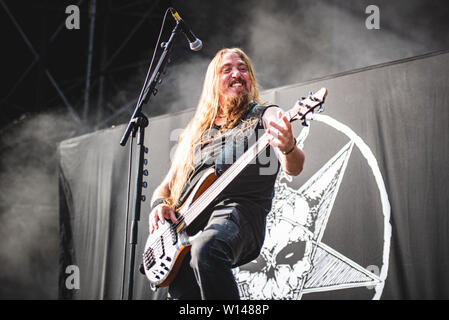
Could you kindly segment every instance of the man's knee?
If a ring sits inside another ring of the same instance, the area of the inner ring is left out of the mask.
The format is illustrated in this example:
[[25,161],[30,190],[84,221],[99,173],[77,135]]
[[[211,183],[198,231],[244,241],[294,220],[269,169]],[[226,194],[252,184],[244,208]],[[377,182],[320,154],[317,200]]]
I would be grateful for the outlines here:
[[226,267],[230,267],[231,261],[229,245],[222,241],[216,238],[214,234],[208,232],[204,232],[192,243],[191,252],[191,260],[190,264],[193,269],[211,268],[215,268],[218,266]]

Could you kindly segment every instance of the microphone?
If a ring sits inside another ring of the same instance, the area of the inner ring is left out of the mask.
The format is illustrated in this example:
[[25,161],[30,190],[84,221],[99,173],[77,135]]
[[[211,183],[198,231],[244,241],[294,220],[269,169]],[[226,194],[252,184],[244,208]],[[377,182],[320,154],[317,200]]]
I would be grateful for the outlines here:
[[202,41],[196,37],[190,28],[180,16],[178,12],[173,8],[170,8],[171,13],[173,17],[177,22],[180,26],[182,31],[189,42],[190,46],[190,50],[197,51],[201,50],[202,46]]

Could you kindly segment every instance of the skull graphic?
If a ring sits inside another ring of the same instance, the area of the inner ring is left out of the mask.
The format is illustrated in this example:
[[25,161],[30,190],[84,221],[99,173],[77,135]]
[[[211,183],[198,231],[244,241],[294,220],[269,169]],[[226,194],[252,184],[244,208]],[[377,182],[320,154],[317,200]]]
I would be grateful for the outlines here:
[[288,190],[284,184],[277,183],[276,192],[271,213],[268,217],[265,242],[259,257],[251,262],[234,270],[242,297],[246,299],[298,299],[305,280],[312,267],[311,256],[313,245],[313,234],[309,229],[313,220],[306,200],[299,195]]

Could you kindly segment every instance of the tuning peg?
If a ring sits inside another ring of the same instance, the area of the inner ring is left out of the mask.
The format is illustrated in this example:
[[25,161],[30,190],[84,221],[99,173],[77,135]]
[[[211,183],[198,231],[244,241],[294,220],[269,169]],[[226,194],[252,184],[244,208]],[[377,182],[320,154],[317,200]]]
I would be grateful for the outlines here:
[[304,118],[302,124],[303,126],[308,127],[309,126],[307,122],[306,118]]

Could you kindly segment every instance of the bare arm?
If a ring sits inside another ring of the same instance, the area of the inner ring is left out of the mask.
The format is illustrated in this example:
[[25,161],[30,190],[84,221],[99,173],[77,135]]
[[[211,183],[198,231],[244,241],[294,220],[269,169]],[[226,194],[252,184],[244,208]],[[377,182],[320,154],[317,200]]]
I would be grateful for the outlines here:
[[[175,213],[173,209],[165,203],[161,203],[152,210],[149,215],[149,232],[151,233],[158,228],[158,222],[165,223],[165,219],[169,219],[175,223],[177,222]],[[162,182],[155,190],[152,197],[151,202],[152,204],[156,199],[163,198],[168,198],[170,195],[170,183],[175,176],[176,172],[176,167],[173,163],[168,173]]]
[[270,136],[269,143],[273,146],[279,161],[283,169],[287,174],[295,176],[300,174],[303,168],[305,156],[302,150],[297,147],[292,131],[291,124],[280,108],[274,107],[270,107],[264,112],[263,120],[266,131]]
[[164,179],[158,187],[154,190],[151,201],[153,203],[156,199],[161,198],[168,198],[170,195],[170,183],[172,180],[174,176],[174,171],[173,166],[172,166],[167,174]]

